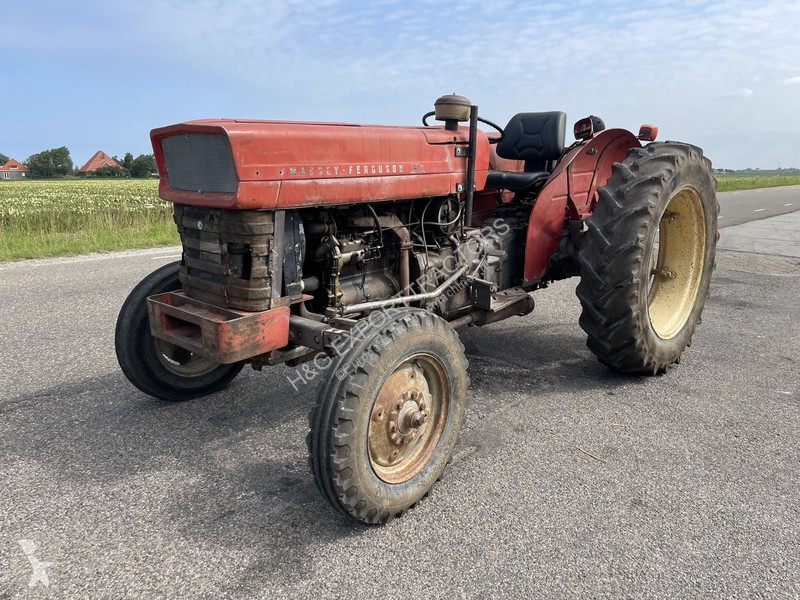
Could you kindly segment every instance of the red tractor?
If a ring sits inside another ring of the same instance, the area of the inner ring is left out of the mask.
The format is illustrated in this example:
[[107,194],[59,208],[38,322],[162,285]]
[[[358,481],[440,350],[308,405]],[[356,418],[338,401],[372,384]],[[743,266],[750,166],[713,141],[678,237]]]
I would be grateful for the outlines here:
[[[594,116],[574,124],[575,143],[565,146],[566,115],[562,112],[519,113],[503,129],[482,118],[467,99],[455,95],[441,97],[419,127],[240,120],[199,120],[153,130],[151,137],[160,174],[160,197],[171,202],[183,246],[182,261],[157,269],[135,288],[122,307],[116,327],[116,353],[124,374],[142,392],[171,402],[194,398],[225,388],[247,363],[256,369],[281,363],[297,367],[292,386],[321,379],[320,395],[310,418],[309,459],[318,488],[337,510],[365,523],[384,523],[418,503],[440,477],[454,450],[467,407],[468,365],[456,328],[484,325],[534,310],[532,292],[553,281],[579,274],[580,324],[588,336],[588,347],[603,364],[629,374],[659,374],[679,361],[700,321],[714,264],[718,207],[710,164],[698,147],[676,142],[655,143],[656,127],[642,126],[638,136],[622,129],[608,129]],[[489,125],[497,133],[478,130],[478,121]],[[444,125],[428,124],[432,115]]]

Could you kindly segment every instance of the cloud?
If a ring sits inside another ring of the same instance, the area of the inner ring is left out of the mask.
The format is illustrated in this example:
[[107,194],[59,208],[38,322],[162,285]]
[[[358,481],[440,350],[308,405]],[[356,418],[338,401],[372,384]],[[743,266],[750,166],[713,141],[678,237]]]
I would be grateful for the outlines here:
[[[78,66],[90,64],[89,50],[96,48],[126,64],[154,64],[141,84],[191,98],[192,110],[173,105],[190,116],[217,115],[414,124],[440,94],[456,91],[479,105],[483,115],[500,123],[522,110],[565,110],[572,121],[591,113],[601,115],[609,125],[636,129],[641,122],[658,122],[665,137],[690,141],[707,132],[727,131],[733,121],[742,135],[757,131],[785,131],[787,121],[800,134],[800,126],[788,117],[796,111],[792,87],[800,53],[800,3],[795,0],[607,0],[539,3],[502,0],[380,0],[358,3],[347,0],[141,0],[127,4],[89,0],[55,11],[43,11],[35,20],[21,19],[0,38],[0,46],[32,55],[41,52],[59,53]],[[169,73],[163,80],[155,79],[155,71]]]
[[733,0],[715,2],[679,1],[646,5],[631,1],[586,5],[536,5],[532,3],[484,3],[462,0],[411,3],[391,1],[361,6],[335,0],[309,0],[301,2],[262,2],[255,0],[148,0],[139,4],[143,10],[139,24],[162,44],[174,47],[171,55],[185,62],[228,73],[264,88],[301,86],[305,89],[345,97],[382,88],[388,93],[426,88],[441,83],[450,91],[451,86],[492,89],[492,96],[504,97],[555,92],[627,88],[622,95],[664,85],[660,97],[675,95],[674,84],[703,94],[714,88],[730,88],[730,78],[740,76],[743,84],[771,68],[778,69],[800,53],[795,24],[800,18],[800,10],[791,1],[758,3]]
[[748,98],[752,97],[754,93],[752,89],[748,88],[740,88],[733,91],[728,94],[730,97],[743,98]]
[[[481,107],[482,114],[501,123],[520,110],[565,110],[571,119],[598,113],[610,124],[636,129],[641,122],[660,122],[663,133],[674,139],[694,139],[699,132],[727,130],[731,121],[739,123],[743,135],[752,129],[781,131],[792,108],[787,93],[758,93],[763,81],[779,81],[795,68],[800,46],[796,25],[800,20],[800,3],[793,0],[678,0],[643,3],[637,0],[541,4],[499,0],[489,3],[476,0],[398,1],[356,4],[342,0],[291,0],[287,2],[252,0],[144,0],[128,10],[140,10],[139,25],[172,60],[220,73],[261,91],[265,115],[287,118],[346,120],[364,122],[413,123],[441,93],[461,92]],[[718,103],[721,96],[748,102]]]
[[783,80],[783,84],[786,85],[800,85],[800,76],[789,78]]

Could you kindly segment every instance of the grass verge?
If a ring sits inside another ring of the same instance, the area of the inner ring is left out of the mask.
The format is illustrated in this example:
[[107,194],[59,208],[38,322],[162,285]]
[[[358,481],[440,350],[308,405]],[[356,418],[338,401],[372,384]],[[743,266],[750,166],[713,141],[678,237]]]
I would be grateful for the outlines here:
[[800,174],[748,174],[735,173],[731,174],[717,174],[718,186],[718,192],[746,190],[753,189],[794,185],[800,185]]
[[106,229],[94,228],[90,230],[70,233],[50,233],[44,232],[33,235],[17,232],[7,232],[0,237],[0,262],[34,258],[54,257],[105,251],[147,248],[162,246],[180,245],[180,240],[174,223],[166,222],[134,227]]

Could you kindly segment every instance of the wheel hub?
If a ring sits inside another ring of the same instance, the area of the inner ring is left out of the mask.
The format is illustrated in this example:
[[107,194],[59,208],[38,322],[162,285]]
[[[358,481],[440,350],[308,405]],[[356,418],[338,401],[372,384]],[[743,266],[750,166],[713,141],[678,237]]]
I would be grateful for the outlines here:
[[421,470],[438,442],[442,431],[447,409],[447,397],[440,394],[446,391],[446,378],[438,363],[429,360],[407,361],[398,367],[386,380],[379,392],[372,409],[368,437],[370,461],[376,475],[388,483],[398,483],[408,480]]
[[392,440],[401,444],[410,442],[427,419],[428,414],[425,410],[426,404],[422,390],[412,389],[404,392],[397,402],[395,408],[390,417],[390,431],[392,431]]

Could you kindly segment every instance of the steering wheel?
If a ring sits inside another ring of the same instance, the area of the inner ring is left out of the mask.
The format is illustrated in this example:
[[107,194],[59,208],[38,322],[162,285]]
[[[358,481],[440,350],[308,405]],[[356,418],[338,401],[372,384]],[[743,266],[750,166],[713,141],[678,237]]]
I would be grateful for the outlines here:
[[[487,135],[490,144],[496,144],[504,138],[504,130],[497,124],[478,115],[477,120],[488,125],[494,129],[500,134],[499,137],[488,137]],[[435,111],[431,111],[424,114],[422,118],[422,122],[425,127],[433,126],[427,122],[428,118],[435,115]]]

